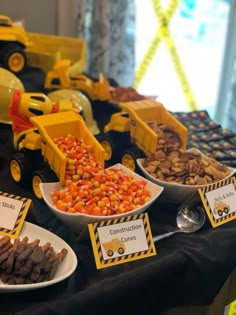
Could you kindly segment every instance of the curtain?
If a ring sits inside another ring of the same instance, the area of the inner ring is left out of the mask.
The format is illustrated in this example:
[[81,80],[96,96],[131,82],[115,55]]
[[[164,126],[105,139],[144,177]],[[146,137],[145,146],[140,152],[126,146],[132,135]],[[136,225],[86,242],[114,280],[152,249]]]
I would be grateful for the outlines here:
[[236,132],[236,59],[235,57],[234,65],[232,70],[232,74],[231,83],[229,94],[229,108],[227,114],[227,116],[226,127],[230,129],[231,131]]
[[77,36],[84,38],[87,42],[87,73],[96,79],[101,72],[108,78],[113,79],[121,86],[133,86],[134,80],[134,74],[135,60],[134,56],[135,32],[135,7],[134,0],[78,0],[77,3],[78,7],[77,22]]

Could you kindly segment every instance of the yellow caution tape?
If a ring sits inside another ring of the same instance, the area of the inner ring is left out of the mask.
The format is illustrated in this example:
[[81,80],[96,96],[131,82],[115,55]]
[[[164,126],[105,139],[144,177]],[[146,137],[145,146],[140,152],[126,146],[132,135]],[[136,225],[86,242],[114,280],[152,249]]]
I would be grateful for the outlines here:
[[228,315],[236,315],[236,300],[234,301],[230,304],[229,309]]
[[159,28],[156,33],[144,57],[135,74],[135,89],[139,86],[149,67],[161,41],[163,40],[166,44],[175,67],[176,72],[179,78],[182,89],[187,102],[189,106],[190,110],[197,110],[198,106],[197,107],[196,101],[192,92],[185,73],[183,68],[175,45],[168,28],[171,19],[179,4],[180,0],[171,0],[165,12],[163,10],[161,5],[160,0],[152,0],[154,11],[159,21]]

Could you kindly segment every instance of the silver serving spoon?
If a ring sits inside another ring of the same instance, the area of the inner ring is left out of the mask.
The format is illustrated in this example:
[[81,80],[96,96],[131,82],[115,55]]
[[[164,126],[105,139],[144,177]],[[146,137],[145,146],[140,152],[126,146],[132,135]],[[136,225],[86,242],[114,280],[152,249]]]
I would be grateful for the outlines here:
[[158,241],[169,237],[176,233],[180,232],[187,233],[191,233],[196,231],[200,229],[203,225],[205,221],[205,213],[203,209],[199,206],[194,209],[195,210],[191,210],[186,206],[182,208],[178,212],[177,216],[176,221],[178,229],[170,232],[153,237],[153,241],[156,242]]

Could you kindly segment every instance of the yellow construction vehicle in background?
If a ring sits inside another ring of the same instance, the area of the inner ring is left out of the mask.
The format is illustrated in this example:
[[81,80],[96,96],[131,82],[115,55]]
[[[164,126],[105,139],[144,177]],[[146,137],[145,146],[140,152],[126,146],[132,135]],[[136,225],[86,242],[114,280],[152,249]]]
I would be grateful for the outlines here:
[[95,101],[93,100],[107,101],[111,99],[110,91],[110,85],[107,79],[100,73],[98,81],[93,80],[86,75],[81,73],[74,74],[71,69],[73,69],[73,65],[71,64],[71,60],[67,59],[63,59],[58,61],[51,70],[47,72],[45,80],[44,86],[46,90],[61,89],[73,89],[78,90],[87,96],[90,100]]
[[4,15],[0,15],[0,60],[1,66],[7,69],[16,74],[17,74],[24,70],[26,66],[27,62],[26,57],[26,49],[29,48],[31,43],[28,37],[24,28],[19,25],[15,25],[9,17]]
[[40,68],[45,73],[52,68],[57,61],[65,58],[69,58],[73,64],[73,70],[80,73],[86,70],[86,41],[82,39],[55,35],[41,34],[39,33],[27,32],[23,23],[14,23],[9,16],[0,15],[0,62],[1,66],[9,70],[15,74],[18,74],[25,70],[27,66]]

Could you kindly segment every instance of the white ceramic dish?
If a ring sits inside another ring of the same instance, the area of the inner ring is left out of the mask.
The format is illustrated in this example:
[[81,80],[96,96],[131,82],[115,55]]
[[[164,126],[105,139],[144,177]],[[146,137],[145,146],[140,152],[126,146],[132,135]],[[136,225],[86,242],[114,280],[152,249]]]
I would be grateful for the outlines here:
[[[137,159],[137,163],[144,176],[151,181],[163,187],[164,188],[163,197],[170,201],[171,202],[180,204],[182,203],[194,193],[199,188],[206,186],[207,185],[187,185],[167,182],[160,180],[153,176],[148,173],[143,166],[143,163],[144,159]],[[228,167],[229,171],[230,169],[230,174],[224,179],[228,178],[233,175],[236,171],[236,169]],[[202,155],[202,156],[206,156],[198,150],[196,149],[190,149],[187,151],[195,150],[199,151]]]
[[124,214],[120,214],[109,216],[98,216],[88,215],[81,213],[70,213],[64,212],[59,210],[55,207],[51,197],[51,192],[58,189],[62,188],[59,182],[49,183],[40,183],[40,187],[44,201],[55,215],[60,219],[75,232],[80,233],[89,223],[98,222],[104,220],[119,218],[123,216],[133,215],[135,214],[139,214],[143,212],[148,209],[153,202],[159,197],[163,190],[163,187],[154,183],[135,173],[121,164],[116,164],[111,167],[121,168],[126,174],[133,174],[134,178],[138,180],[144,179],[148,182],[146,187],[150,190],[151,194],[151,199],[143,206],[135,209]]
[[48,286],[55,284],[65,279],[71,275],[75,270],[77,266],[77,258],[74,252],[70,246],[66,242],[56,235],[49,231],[36,225],[32,224],[28,222],[24,222],[24,224],[19,236],[20,239],[26,236],[29,238],[29,241],[33,241],[35,239],[40,239],[40,244],[45,244],[46,242],[50,242],[56,252],[60,251],[62,248],[66,248],[68,252],[65,258],[59,267],[54,278],[52,280],[38,283],[30,284],[23,284],[13,285],[5,284],[0,281],[0,292],[15,292],[22,291],[31,290]]

